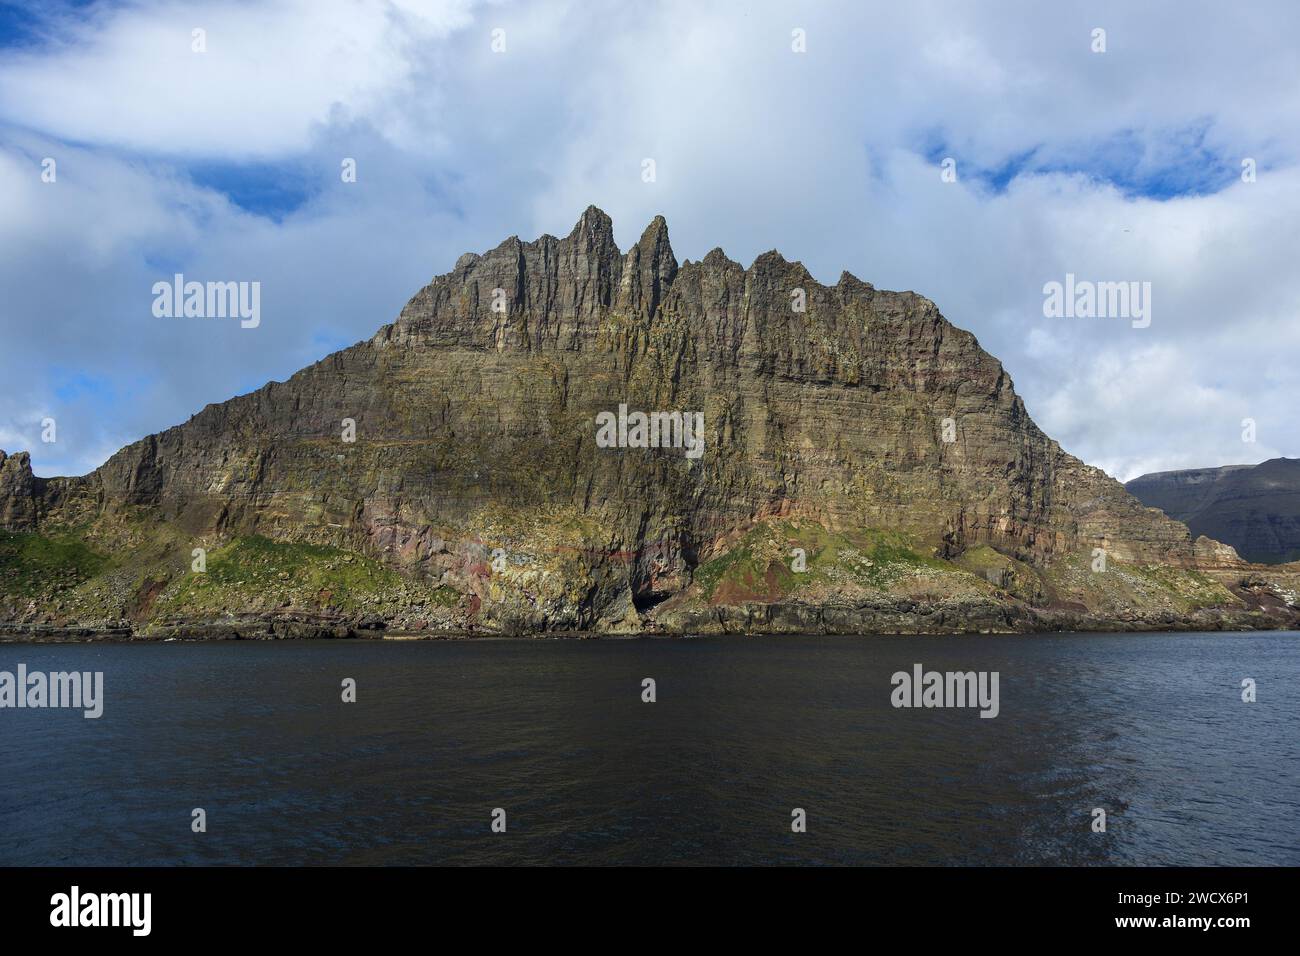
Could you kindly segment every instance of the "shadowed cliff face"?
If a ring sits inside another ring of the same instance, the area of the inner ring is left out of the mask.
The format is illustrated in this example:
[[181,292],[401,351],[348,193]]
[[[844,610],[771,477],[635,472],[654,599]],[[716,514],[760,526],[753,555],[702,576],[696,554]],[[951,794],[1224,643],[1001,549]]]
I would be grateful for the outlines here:
[[[0,462],[0,522],[13,531],[82,527],[110,553],[154,540],[141,521],[170,529],[159,555],[255,536],[355,551],[414,582],[448,589],[468,618],[490,626],[637,628],[651,605],[672,598],[666,608],[783,598],[784,557],[722,593],[699,586],[700,568],[737,548],[752,550],[748,535],[781,522],[778,551],[811,529],[836,555],[866,548],[864,534],[891,533],[921,560],[959,563],[980,548],[1012,564],[989,593],[1065,561],[1087,561],[1098,547],[1113,561],[1188,569],[1236,564],[1235,554],[1193,542],[1185,526],[1143,506],[1118,483],[1065,453],[1031,422],[1003,367],[921,295],[879,291],[846,273],[830,288],[772,251],[745,269],[715,249],[700,262],[677,263],[663,218],[656,218],[627,254],[616,248],[609,218],[593,206],[565,238],[510,239],[483,255],[468,254],[414,296],[391,325],[281,382],[204,410],[186,423],[128,446],[86,478],[33,480],[25,458]],[[691,458],[682,447],[602,447],[597,440],[599,415],[626,412],[703,414],[703,452]],[[1036,581],[1021,597],[1033,603],[1072,602]],[[829,569],[826,601],[845,592]],[[346,422],[355,422],[355,441],[344,440]]]
[[1277,458],[1256,465],[1184,470],[1144,475],[1127,483],[1125,488],[1149,506],[1156,507],[1177,520],[1184,522],[1196,533],[1207,535],[1230,544],[1247,560],[1270,564],[1300,560],[1300,459]]

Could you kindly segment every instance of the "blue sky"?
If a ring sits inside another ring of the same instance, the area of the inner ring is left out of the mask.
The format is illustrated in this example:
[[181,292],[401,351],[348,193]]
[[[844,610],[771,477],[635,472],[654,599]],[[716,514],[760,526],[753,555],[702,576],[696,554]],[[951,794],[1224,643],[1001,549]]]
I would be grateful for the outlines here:
[[[1300,455],[1295,409],[1300,319],[1298,123],[1300,14],[1290,2],[1252,4],[1249,17],[1213,3],[1036,4],[761,2],[744,4],[375,0],[139,3],[0,4],[0,324],[0,449],[31,451],[38,475],[85,473],[123,445],[370,335],[433,275],[511,235],[565,234],[588,203],[609,211],[625,248],[655,214],[665,214],[678,258],[698,258],[718,244],[744,265],[774,246],[830,283],[845,269],[880,287],[921,291],[1005,364],[1036,421],[1068,450],[1124,479],[1146,471]],[[155,319],[150,287],[180,270],[189,278],[261,282],[261,326]],[[1097,281],[1151,281],[1154,313],[1147,329],[1117,319],[1055,320],[1042,316],[1043,286],[1070,273]],[[43,418],[58,421],[58,441],[41,442]],[[41,182],[43,159],[56,160],[57,181]],[[357,161],[357,182],[340,179],[344,159]],[[1256,442],[1241,441],[1245,418],[1256,421]],[[1106,29],[1106,52],[1092,50],[1094,29]],[[655,159],[656,181],[641,178],[643,159]],[[806,53],[791,49],[794,29],[805,31]],[[956,182],[940,178],[943,160],[955,161]],[[1242,159],[1254,161],[1255,181],[1242,181]]]

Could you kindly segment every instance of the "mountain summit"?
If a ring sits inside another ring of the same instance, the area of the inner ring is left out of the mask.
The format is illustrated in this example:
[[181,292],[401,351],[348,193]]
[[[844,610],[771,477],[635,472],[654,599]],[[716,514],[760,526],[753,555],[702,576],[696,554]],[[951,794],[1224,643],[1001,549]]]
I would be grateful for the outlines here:
[[468,254],[414,295],[391,325],[289,378],[204,410],[185,423],[127,446],[84,478],[34,478],[26,455],[0,456],[0,616],[14,629],[117,629],[142,634],[346,634],[369,628],[420,631],[928,631],[1237,626],[1275,626],[1295,621],[1295,590],[1284,569],[1263,581],[1234,552],[1135,500],[1119,483],[1064,452],[1031,421],[1003,366],[919,294],[880,291],[846,273],[830,288],[774,251],[743,267],[716,248],[698,262],[678,263],[661,216],[626,253],[617,247],[608,215],[589,207],[566,238],[509,239],[485,254]]

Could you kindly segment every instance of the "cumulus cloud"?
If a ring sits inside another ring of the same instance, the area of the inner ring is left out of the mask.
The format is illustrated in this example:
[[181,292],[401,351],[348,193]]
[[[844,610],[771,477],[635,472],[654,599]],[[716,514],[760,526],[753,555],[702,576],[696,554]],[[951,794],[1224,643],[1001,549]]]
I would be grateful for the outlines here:
[[394,97],[418,97],[410,81],[419,64],[418,49],[468,24],[471,0],[400,3],[363,0],[353,4],[282,0],[271,4],[173,2],[121,5],[104,4],[66,12],[53,25],[55,43],[10,54],[0,72],[0,94],[9,120],[66,139],[168,154],[246,158],[276,156],[308,149],[314,127],[338,111],[348,115],[377,117],[385,125],[401,124]]
[[[368,335],[462,251],[488,248],[507,235],[564,234],[588,203],[606,208],[625,247],[657,212],[667,215],[678,257],[699,258],[716,244],[744,263],[775,246],[829,283],[845,268],[881,287],[919,290],[1005,363],[1038,423],[1072,452],[1124,479],[1149,470],[1252,461],[1300,451],[1294,406],[1300,277],[1290,264],[1300,225],[1300,75],[1292,43],[1300,12],[1285,1],[1237,9],[1171,3],[1092,5],[1083,12],[1049,5],[786,3],[386,3],[322,4],[280,0],[267,4],[105,3],[44,17],[32,42],[0,47],[0,237],[9,253],[1,259],[0,445],[30,448],[38,474],[86,471],[121,445]],[[177,270],[196,278],[262,281],[261,327],[154,319],[149,288]],[[1152,323],[1043,317],[1043,284],[1069,274],[1092,280],[1151,282]],[[39,442],[43,413],[59,420],[59,442]],[[282,203],[257,198],[288,180],[298,185]],[[41,182],[42,158],[58,160],[58,182]],[[357,183],[340,182],[342,158],[357,160]],[[1241,442],[1241,419],[1257,421],[1257,442]],[[1241,182],[1241,159],[1256,161],[1257,182]],[[1096,27],[1108,31],[1105,54],[1089,49]],[[957,182],[941,180],[939,162],[954,159]],[[807,53],[792,52],[792,30],[805,31]],[[193,29],[205,29],[206,53],[192,52]],[[643,160],[655,160],[655,181],[642,180]]]

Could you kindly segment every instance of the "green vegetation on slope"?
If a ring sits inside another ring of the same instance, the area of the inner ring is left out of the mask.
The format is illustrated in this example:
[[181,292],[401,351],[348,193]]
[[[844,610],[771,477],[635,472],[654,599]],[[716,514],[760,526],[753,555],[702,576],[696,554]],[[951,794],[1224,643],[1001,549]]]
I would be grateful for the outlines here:
[[[695,570],[694,581],[708,602],[717,603],[752,600],[772,603],[802,592],[835,589],[887,592],[911,579],[936,575],[964,579],[970,576],[947,562],[919,553],[905,534],[868,528],[852,534],[831,532],[813,521],[789,520],[757,525],[725,552],[706,561]],[[795,548],[803,550],[804,570],[795,571]]]
[[401,587],[401,576],[372,559],[328,546],[272,540],[261,536],[238,537],[224,547],[208,553],[204,572],[190,570],[167,588],[159,603],[159,612],[216,612],[253,605],[316,604],[342,610],[355,610],[364,599]]
[[1219,606],[1236,607],[1241,603],[1224,585],[1202,572],[1169,566],[1137,565],[1112,558],[1107,561],[1104,571],[1093,569],[1093,560],[1087,553],[1061,555],[1045,572],[1054,601],[1075,604],[1097,612],[1121,614],[1136,608],[1173,614],[1185,614],[1201,609]]
[[33,598],[73,588],[100,573],[109,563],[107,558],[88,547],[84,542],[73,536],[47,537],[39,534],[0,532],[0,594]]

